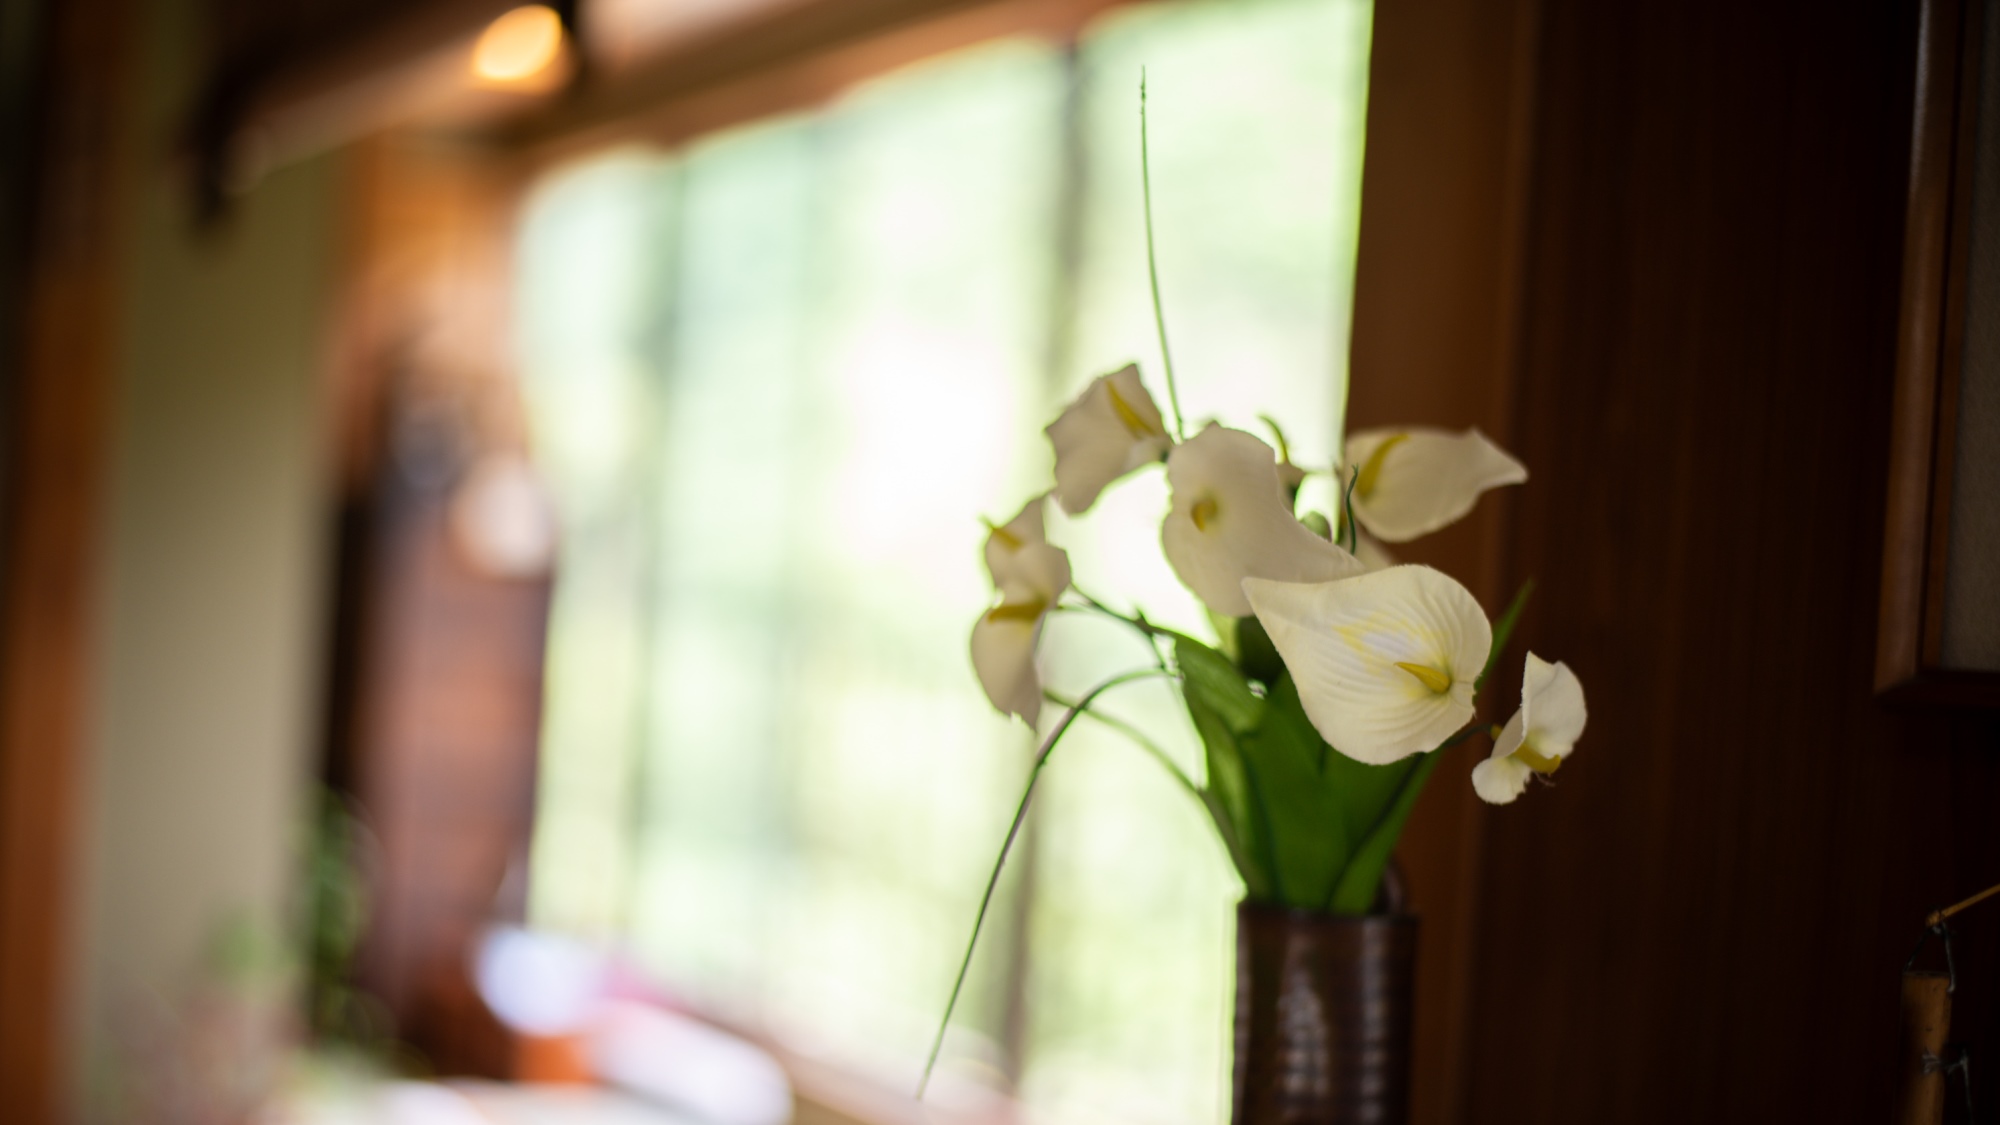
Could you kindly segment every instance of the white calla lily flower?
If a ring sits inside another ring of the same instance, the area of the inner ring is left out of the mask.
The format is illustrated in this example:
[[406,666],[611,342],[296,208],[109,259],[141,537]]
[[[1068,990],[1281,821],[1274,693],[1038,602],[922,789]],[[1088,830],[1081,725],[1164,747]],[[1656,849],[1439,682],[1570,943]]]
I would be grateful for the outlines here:
[[990,702],[1004,715],[1018,715],[1032,728],[1038,721],[1042,698],[1040,679],[1035,666],[1035,649],[1046,610],[1032,603],[1002,603],[981,616],[972,632],[970,650],[975,672]]
[[1161,458],[1174,445],[1159,410],[1141,382],[1136,364],[1129,364],[1117,371],[1097,378],[1045,431],[1055,450],[1055,494],[1064,511],[1075,516],[1090,508],[1105,487],[1124,475]]
[[1533,774],[1552,775],[1572,752],[1587,723],[1587,710],[1581,682],[1565,664],[1545,662],[1531,652],[1526,657],[1521,706],[1504,727],[1489,758],[1472,770],[1472,782],[1478,797],[1492,804],[1509,804],[1521,795]]
[[1244,593],[1244,580],[1251,577],[1299,583],[1332,581],[1363,573],[1363,565],[1343,549],[1316,535],[1294,517],[1272,448],[1253,435],[1214,424],[1172,450],[1166,467],[1173,503],[1162,528],[1162,547],[1177,577],[1215,613],[1236,617],[1249,616],[1253,608]]
[[1359,471],[1352,481],[1352,505],[1358,523],[1377,538],[1388,543],[1407,542],[1451,524],[1470,512],[1484,490],[1527,481],[1527,469],[1475,428],[1459,433],[1423,428],[1371,430],[1350,435],[1346,442],[1343,484],[1350,480],[1345,473]]
[[988,524],[989,532],[983,548],[984,560],[995,588],[1004,592],[1018,590],[1030,598],[1040,596],[1051,602],[1069,585],[1071,574],[1067,553],[1046,541],[1044,513],[1047,496],[1034,497],[1005,525]]
[[1002,714],[1018,715],[1032,727],[1038,720],[1043,695],[1035,663],[1035,648],[1045,617],[1071,580],[1071,568],[1066,552],[1047,543],[1044,532],[1044,496],[1036,496],[1007,525],[990,525],[984,548],[985,561],[1000,596],[1000,603],[982,614],[973,630],[970,649],[975,671],[988,698]]
[[1250,579],[1242,584],[1258,617],[1293,677],[1309,720],[1330,745],[1354,760],[1385,765],[1437,747],[1472,718],[1475,684],[1493,643],[1490,623],[1468,590],[1453,579],[1425,566],[1403,565],[1339,581],[1306,584]]

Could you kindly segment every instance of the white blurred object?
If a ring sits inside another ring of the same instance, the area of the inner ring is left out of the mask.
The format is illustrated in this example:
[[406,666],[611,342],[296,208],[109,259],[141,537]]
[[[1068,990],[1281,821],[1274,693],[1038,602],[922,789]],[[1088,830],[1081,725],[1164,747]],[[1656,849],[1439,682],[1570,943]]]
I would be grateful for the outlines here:
[[681,1108],[720,1125],[787,1125],[793,1118],[793,1098],[790,1083],[778,1062],[756,1045],[688,1017],[640,1003],[616,1002],[607,1005],[589,1038],[589,1053],[594,1070],[604,1081]]
[[490,1125],[489,1119],[465,1096],[445,1086],[421,1082],[394,1082],[384,1084],[377,1093],[378,1113],[377,1121],[382,1125]]
[[590,1023],[602,1005],[609,969],[606,957],[600,950],[571,938],[508,926],[489,928],[477,952],[474,973],[478,991],[489,1009],[513,1031],[549,1038],[577,1032]]
[[552,502],[538,473],[525,458],[512,452],[483,456],[461,482],[452,500],[450,517],[453,534],[470,561],[482,572],[501,578],[531,578],[546,573],[553,564],[557,542],[557,528]]

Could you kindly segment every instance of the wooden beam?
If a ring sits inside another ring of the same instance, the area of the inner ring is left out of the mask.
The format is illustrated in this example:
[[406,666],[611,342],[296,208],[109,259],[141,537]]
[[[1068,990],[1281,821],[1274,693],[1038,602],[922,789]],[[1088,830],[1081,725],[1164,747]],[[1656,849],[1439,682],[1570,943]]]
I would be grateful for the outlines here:
[[745,121],[820,103],[863,79],[962,46],[1012,34],[1037,34],[1066,39],[1101,13],[1127,0],[803,0],[770,8],[758,16],[682,42],[618,75],[604,77],[495,129],[490,139],[545,160],[632,138],[669,143]]

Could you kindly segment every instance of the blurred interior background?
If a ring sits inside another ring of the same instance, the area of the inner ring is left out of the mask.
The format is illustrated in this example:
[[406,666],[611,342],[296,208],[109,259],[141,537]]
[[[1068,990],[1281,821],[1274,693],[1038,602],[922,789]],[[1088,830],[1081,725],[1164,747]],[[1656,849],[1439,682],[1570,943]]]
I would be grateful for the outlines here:
[[[1139,96],[1145,79],[1163,299],[1190,418],[1281,419],[1297,462],[1327,464],[1349,424],[1479,425],[1530,465],[1531,484],[1410,553],[1461,576],[1491,610],[1525,577],[1540,584],[1522,635],[1592,684],[1591,749],[1528,816],[1441,781],[1423,800],[1400,856],[1423,924],[1414,1117],[1423,1123],[1886,1119],[1895,1072],[1896,976],[1926,910],[2000,880],[1997,569],[1999,392],[1967,390],[1956,460],[1929,452],[1907,499],[1909,315],[1924,84],[1949,46],[1953,130],[1978,135],[1985,2],[1687,4],[1651,13],[1573,0],[296,0],[14,0],[0,38],[0,1100],[7,1122],[1191,1122],[1227,1120],[1235,875],[1181,793],[1120,741],[1079,729],[1008,871],[927,1105],[909,1099],[1034,744],[985,703],[963,651],[986,597],[979,516],[1004,520],[1050,469],[1040,429],[1091,378],[1132,360],[1157,371],[1140,195]],[[1157,473],[1057,530],[1087,588],[1107,577],[1164,623],[1209,628],[1156,551]],[[1966,917],[1957,1039],[1994,1058],[2000,921]],[[1051,679],[1077,685],[1132,662],[1129,638],[1070,621]],[[1118,710],[1174,756],[1197,752],[1176,709],[1135,689]],[[1927,543],[1931,593],[1905,613],[1897,561]],[[1993,387],[2000,355],[1967,348],[1964,385]]]

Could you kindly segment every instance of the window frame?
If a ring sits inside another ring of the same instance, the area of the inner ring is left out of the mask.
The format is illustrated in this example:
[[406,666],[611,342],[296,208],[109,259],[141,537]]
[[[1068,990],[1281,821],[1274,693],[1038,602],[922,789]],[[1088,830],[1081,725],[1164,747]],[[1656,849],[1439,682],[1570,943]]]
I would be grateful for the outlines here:
[[[1524,220],[1533,132],[1539,0],[1376,0],[1370,49],[1367,142],[1351,328],[1349,426],[1359,427],[1410,422],[1478,426],[1505,444],[1515,432],[1512,399],[1521,341]],[[477,133],[453,157],[459,174],[497,186],[491,239],[504,240],[522,191],[541,169],[597,149],[638,141],[670,145],[741,122],[820,104],[868,78],[932,55],[1011,34],[1036,34],[1069,44],[1093,18],[1133,0],[803,0],[678,45],[630,71]],[[1413,908],[1431,918],[1420,943],[1414,1122],[1458,1121],[1464,1111],[1465,1031],[1471,995],[1480,841],[1487,812],[1466,790],[1442,786],[1419,804],[1399,855],[1413,887]],[[1512,507],[1504,498],[1411,552],[1413,558],[1464,575],[1482,602],[1504,597],[1503,551]],[[357,206],[377,206],[417,186],[386,174],[363,186]],[[874,1090],[860,1097],[875,1120],[895,1101]],[[338,445],[365,459],[377,443],[350,434]],[[371,277],[370,253],[350,263],[351,280]],[[396,302],[374,271],[373,302]],[[365,427],[368,409],[350,410],[350,425]],[[484,289],[506,293],[510,278],[499,276]],[[339,397],[366,403],[366,392]]]

